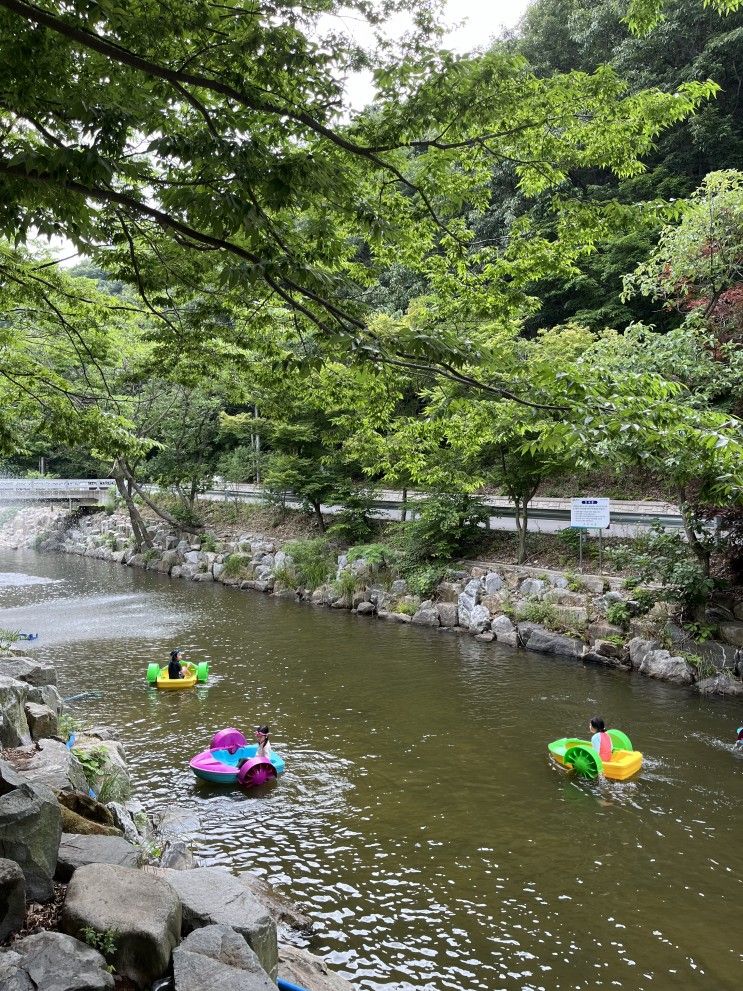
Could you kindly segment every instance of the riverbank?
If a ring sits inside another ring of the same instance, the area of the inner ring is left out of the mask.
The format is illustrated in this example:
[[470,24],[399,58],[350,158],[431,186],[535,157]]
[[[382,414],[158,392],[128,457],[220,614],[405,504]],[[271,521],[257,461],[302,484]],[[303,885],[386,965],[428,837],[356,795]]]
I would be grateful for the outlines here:
[[0,658],[0,945],[0,986],[77,991],[148,989],[157,986],[158,991],[202,991],[227,985],[257,991],[273,989],[277,977],[317,991],[351,991],[351,985],[312,954],[291,944],[293,932],[306,938],[313,926],[307,915],[254,874],[200,866],[188,844],[194,817],[174,807],[154,818],[132,793],[125,752],[111,728],[81,724],[70,716],[57,689],[55,665],[9,652]]
[[678,603],[663,599],[659,587],[629,588],[624,578],[486,561],[462,562],[425,594],[417,593],[406,580],[391,575],[370,545],[367,557],[339,553],[331,560],[322,557],[321,541],[295,540],[300,530],[290,528],[280,535],[228,528],[196,538],[170,529],[159,521],[151,520],[153,547],[142,554],[133,549],[129,517],[121,512],[75,516],[26,508],[5,529],[5,542],[101,559],[190,581],[218,583],[248,591],[257,591],[321,607],[350,610],[367,618],[423,626],[447,633],[468,634],[480,640],[630,672],[692,688],[703,694],[726,695],[743,699],[743,682],[733,673],[736,650],[743,646],[743,602],[732,601],[715,606],[719,640],[701,639],[680,624]]

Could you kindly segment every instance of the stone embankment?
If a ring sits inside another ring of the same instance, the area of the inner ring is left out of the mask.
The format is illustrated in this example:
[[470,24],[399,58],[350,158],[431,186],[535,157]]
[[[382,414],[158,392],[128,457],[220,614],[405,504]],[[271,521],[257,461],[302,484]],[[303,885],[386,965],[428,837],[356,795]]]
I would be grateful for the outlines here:
[[[312,930],[311,920],[256,875],[198,866],[187,839],[198,823],[175,807],[155,821],[132,796],[123,748],[106,728],[60,732],[69,721],[57,690],[55,666],[31,658],[11,655],[0,658],[0,945],[0,987],[28,991],[102,991],[119,987],[163,991],[213,991],[219,987],[245,991],[275,991],[277,975],[319,991],[352,991],[350,983],[329,971],[321,959],[286,942],[301,931],[304,939]],[[47,907],[45,925],[37,921]]]
[[[412,593],[403,579],[385,581],[370,561],[338,555],[335,577],[314,588],[304,587],[291,557],[274,541],[256,532],[194,540],[157,525],[152,532],[154,547],[143,554],[134,551],[129,520],[124,514],[97,514],[66,522],[60,519],[53,523],[40,547],[107,560],[195,582],[216,582],[246,590],[255,590],[331,608],[353,610],[357,615],[469,634],[480,640],[629,671],[694,688],[700,692],[743,697],[743,683],[733,673],[736,650],[743,647],[743,602],[720,604],[708,615],[719,631],[720,642],[697,644],[678,622],[678,605],[660,598],[658,589],[628,591],[621,579],[480,562],[461,567],[426,600]],[[32,516],[16,532],[28,541]]]

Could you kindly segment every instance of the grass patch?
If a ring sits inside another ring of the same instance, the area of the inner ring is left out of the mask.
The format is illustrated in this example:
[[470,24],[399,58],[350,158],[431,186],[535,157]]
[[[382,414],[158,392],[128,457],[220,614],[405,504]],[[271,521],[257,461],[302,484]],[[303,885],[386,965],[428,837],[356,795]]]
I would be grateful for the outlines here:
[[232,553],[225,559],[224,564],[223,576],[230,578],[235,578],[248,577],[252,571],[251,564],[251,557],[240,553]]

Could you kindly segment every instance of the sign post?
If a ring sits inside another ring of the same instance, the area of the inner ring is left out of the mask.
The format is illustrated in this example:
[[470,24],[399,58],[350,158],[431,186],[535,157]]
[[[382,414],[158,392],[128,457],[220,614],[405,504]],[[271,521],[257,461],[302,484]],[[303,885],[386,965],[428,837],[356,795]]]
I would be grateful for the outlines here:
[[583,530],[597,529],[599,536],[599,565],[601,570],[603,569],[602,538],[602,530],[610,528],[610,500],[606,498],[572,498],[571,503],[571,518],[570,527],[579,529],[579,567],[582,572],[583,544]]

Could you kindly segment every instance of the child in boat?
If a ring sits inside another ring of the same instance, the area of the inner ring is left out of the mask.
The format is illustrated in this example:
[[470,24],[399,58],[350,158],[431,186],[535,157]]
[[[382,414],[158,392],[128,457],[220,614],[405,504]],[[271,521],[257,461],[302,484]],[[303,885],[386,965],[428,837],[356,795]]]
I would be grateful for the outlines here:
[[605,731],[605,724],[603,718],[596,716],[590,720],[589,729],[592,734],[591,739],[591,744],[593,748],[599,755],[602,761],[610,761],[613,749],[611,738]]
[[184,675],[184,671],[181,665],[182,653],[179,649],[173,649],[170,654],[170,659],[168,667],[168,675],[169,679],[173,680],[182,678]]
[[267,725],[255,726],[255,733],[258,743],[258,748],[256,756],[264,757],[270,759],[272,751],[269,739],[270,727]]

